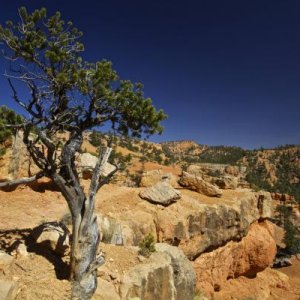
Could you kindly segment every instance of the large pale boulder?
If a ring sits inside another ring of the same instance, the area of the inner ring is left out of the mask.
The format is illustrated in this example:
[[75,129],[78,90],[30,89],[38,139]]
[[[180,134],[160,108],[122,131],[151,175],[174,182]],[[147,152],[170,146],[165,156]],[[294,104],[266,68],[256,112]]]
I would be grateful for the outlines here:
[[[92,177],[92,174],[95,167],[97,163],[98,159],[99,158],[89,153],[82,153],[81,155],[80,153],[78,160],[79,160],[78,165],[78,166],[81,171],[83,178],[88,179]],[[107,176],[117,168],[111,164],[107,162],[104,167],[101,176]]]
[[193,263],[197,276],[197,287],[209,294],[211,294],[221,289],[228,279],[236,278],[240,276],[255,277],[257,273],[272,265],[274,259],[276,254],[276,243],[274,237],[274,231],[272,223],[266,221],[262,223],[253,223],[250,227],[248,234],[239,242],[231,241],[224,246],[210,252],[201,254]]
[[173,274],[171,263],[171,259],[169,255],[165,253],[153,253],[147,263],[138,265],[125,273],[119,289],[120,291],[121,299],[128,300],[137,297],[138,299],[149,300],[176,300],[176,290],[174,285]]
[[185,187],[198,192],[205,195],[213,197],[221,197],[222,193],[222,191],[217,187],[205,181],[200,177],[195,175],[192,175],[188,173],[183,171],[182,175],[179,182],[181,185]]
[[12,300],[16,299],[17,294],[19,289],[19,285],[17,282],[13,281],[4,280],[0,280],[0,300]]
[[157,252],[153,253],[147,261],[134,267],[125,273],[119,289],[120,293],[122,299],[165,300],[190,300],[194,299],[195,283],[195,274],[192,265],[184,255],[178,248],[165,244],[156,244],[156,248]]
[[165,173],[160,169],[156,169],[158,170],[152,170],[144,172],[143,172],[139,186],[142,187],[150,187],[158,183],[159,182],[164,181],[168,182],[171,186],[176,187],[178,186],[176,176],[170,173]]
[[176,190],[167,182],[159,182],[154,185],[154,186],[147,188],[139,193],[140,197],[150,202],[155,204],[168,205],[176,201],[181,198],[181,196],[180,192]]
[[69,231],[65,225],[61,223],[53,222],[48,222],[50,223],[45,223],[33,229],[32,235],[36,242],[39,246],[50,250],[61,256],[67,255],[69,253],[70,247],[69,235],[70,235]]
[[169,245],[165,243],[158,243],[155,247],[157,252],[162,252],[166,253],[170,256],[171,260],[171,265],[173,269],[174,284],[177,292],[176,295],[176,299],[180,300],[181,299],[193,299],[195,293],[196,277],[195,271],[192,264],[178,247],[174,247]]

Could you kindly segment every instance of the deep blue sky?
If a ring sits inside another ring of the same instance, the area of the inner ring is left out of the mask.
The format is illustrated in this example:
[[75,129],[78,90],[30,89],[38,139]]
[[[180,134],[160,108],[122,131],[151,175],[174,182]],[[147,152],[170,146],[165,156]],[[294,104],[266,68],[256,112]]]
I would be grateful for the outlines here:
[[[16,19],[18,6],[25,5],[29,10],[45,6],[50,14],[60,9],[64,19],[73,21],[77,27],[83,30],[86,49],[86,58],[93,61],[105,58],[113,61],[114,67],[122,78],[144,82],[146,96],[150,96],[158,108],[163,108],[170,118],[164,122],[165,130],[163,136],[151,138],[155,141],[192,139],[202,144],[219,145],[235,145],[247,148],[268,147],[289,143],[300,144],[300,1],[256,0],[225,0],[147,1],[126,0],[86,1],[51,0],[47,1],[36,0],[18,1],[6,1],[0,12],[1,25],[8,19]],[[13,107],[7,83],[2,76],[0,80],[0,102]],[[3,62],[0,60],[0,74],[4,72]]]

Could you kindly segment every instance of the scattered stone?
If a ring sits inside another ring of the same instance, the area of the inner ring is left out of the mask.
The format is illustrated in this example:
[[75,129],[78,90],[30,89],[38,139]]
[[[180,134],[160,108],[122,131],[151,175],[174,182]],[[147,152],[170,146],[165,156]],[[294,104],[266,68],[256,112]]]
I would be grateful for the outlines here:
[[109,262],[114,262],[114,259],[113,258],[109,258]]
[[213,197],[221,197],[222,195],[222,191],[217,187],[203,180],[202,178],[195,175],[192,175],[188,173],[183,171],[182,177],[180,179],[179,183],[183,186],[202,194]]
[[23,243],[19,243],[15,249],[14,251],[17,257],[27,257],[28,255],[28,253],[26,245]]
[[19,284],[16,282],[12,281],[0,280],[0,299],[3,300],[13,300],[16,298],[19,288]]
[[61,256],[65,256],[69,253],[70,249],[69,235],[70,235],[69,231],[65,225],[61,223],[54,222],[50,222],[41,225],[33,229],[32,235],[36,242],[40,246],[50,250]]
[[141,198],[146,200],[152,203],[164,205],[168,205],[176,201],[181,198],[181,196],[180,192],[176,190],[167,182],[159,182],[153,186],[145,189],[145,190],[139,193],[139,195]]

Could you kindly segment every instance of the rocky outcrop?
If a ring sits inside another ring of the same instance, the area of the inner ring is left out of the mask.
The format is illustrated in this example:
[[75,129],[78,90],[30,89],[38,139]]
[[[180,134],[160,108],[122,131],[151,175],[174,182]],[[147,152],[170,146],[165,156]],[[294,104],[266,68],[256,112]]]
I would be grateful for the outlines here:
[[164,299],[173,300],[191,300],[194,298],[195,282],[195,275],[191,264],[177,248],[166,245],[157,245],[157,252],[152,254],[148,261],[143,264],[138,265],[125,273],[119,289],[120,291],[121,299],[166,300]]
[[70,248],[69,236],[69,232],[67,228],[64,224],[55,222],[48,222],[50,223],[45,223],[33,229],[32,235],[36,242],[39,246],[52,251],[61,256],[68,255]]
[[139,193],[140,197],[152,203],[156,204],[160,204],[165,206],[170,204],[176,201],[181,198],[181,196],[180,192],[176,190],[167,182],[159,182],[154,185],[154,186],[147,188]]
[[276,243],[274,239],[274,231],[271,223],[267,222],[252,224],[248,233],[240,242],[231,241],[224,246],[217,249],[211,252],[201,254],[193,263],[197,276],[197,287],[210,295],[217,291],[220,291],[228,279],[236,278],[240,276],[255,277],[257,273],[272,265],[274,259],[276,254]]
[[156,170],[154,170],[143,172],[139,186],[142,187],[150,187],[158,183],[159,182],[164,181],[168,182],[171,186],[176,187],[178,186],[176,176],[170,173],[164,173],[162,170],[158,169]]
[[[145,201],[141,201],[137,193],[132,193],[132,190],[128,188],[122,188],[122,197],[130,198],[135,209],[129,209],[125,204],[120,208],[120,212],[109,213],[104,221],[100,231],[107,231],[109,239],[113,236],[121,236],[123,241],[123,245],[129,246],[132,245],[137,246],[140,242],[147,234],[152,233],[158,242],[165,242],[179,247],[190,259],[194,259],[202,253],[209,250],[223,245],[230,240],[239,240],[247,234],[250,224],[259,219],[266,217],[272,217],[272,210],[267,206],[272,204],[268,201],[262,201],[261,215],[258,206],[258,194],[252,192],[248,190],[224,190],[223,197],[219,199],[204,196],[189,190],[181,190],[182,198],[178,201],[169,206],[153,205]],[[269,211],[268,215],[265,213]]]
[[179,183],[183,186],[187,188],[198,192],[205,195],[213,197],[221,197],[222,193],[222,191],[217,187],[205,181],[200,177],[195,175],[192,175],[188,173],[183,171],[183,173],[179,181]]

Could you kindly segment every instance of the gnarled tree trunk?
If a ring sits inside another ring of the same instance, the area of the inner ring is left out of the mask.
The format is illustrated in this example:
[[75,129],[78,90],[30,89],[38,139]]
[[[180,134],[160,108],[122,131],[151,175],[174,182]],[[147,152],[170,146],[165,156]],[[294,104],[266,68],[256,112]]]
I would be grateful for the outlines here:
[[73,235],[71,256],[70,275],[72,283],[72,299],[81,300],[87,300],[91,298],[97,287],[97,278],[96,274],[97,266],[97,251],[99,243],[99,231],[96,216],[92,215],[91,219],[84,214],[74,219],[73,224]]

